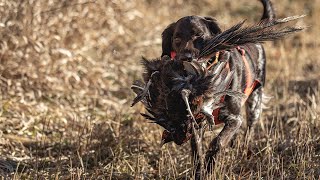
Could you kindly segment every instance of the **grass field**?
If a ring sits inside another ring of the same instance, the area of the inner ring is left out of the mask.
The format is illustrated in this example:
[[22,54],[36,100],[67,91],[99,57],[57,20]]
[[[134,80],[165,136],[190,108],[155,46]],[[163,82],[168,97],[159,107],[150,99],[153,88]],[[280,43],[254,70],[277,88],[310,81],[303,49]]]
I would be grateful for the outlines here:
[[[144,110],[140,104],[131,109],[130,105],[134,95],[129,88],[134,79],[141,79],[142,68],[139,63],[142,55],[148,58],[160,57],[161,51],[161,32],[167,25],[183,16],[195,14],[215,17],[223,30],[244,19],[250,24],[257,23],[261,16],[262,7],[258,0],[201,0],[197,1],[185,0],[108,0],[75,0],[21,1],[1,0],[0,5],[0,106],[0,177],[12,179],[188,179],[193,177],[189,143],[182,146],[168,144],[160,149],[161,128],[144,120],[138,113]],[[304,31],[275,43],[266,43],[267,61],[267,79],[265,93],[273,97],[259,122],[255,125],[255,134],[249,143],[243,136],[245,129],[245,122],[236,141],[235,148],[227,148],[218,157],[218,161],[213,174],[207,179],[320,179],[320,129],[319,112],[320,94],[318,90],[320,63],[319,53],[320,41],[320,0],[273,0],[278,17],[307,14],[305,18],[298,21],[296,25],[309,27]],[[207,143],[222,129],[218,127],[213,131],[205,134]]]

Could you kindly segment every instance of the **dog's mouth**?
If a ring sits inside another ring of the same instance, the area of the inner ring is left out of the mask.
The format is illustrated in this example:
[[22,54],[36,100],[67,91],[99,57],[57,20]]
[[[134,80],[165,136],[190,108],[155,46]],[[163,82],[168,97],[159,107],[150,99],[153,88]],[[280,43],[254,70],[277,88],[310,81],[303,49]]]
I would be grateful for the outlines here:
[[174,57],[171,56],[172,60],[173,59],[184,61],[188,61],[191,62],[192,60],[196,60],[198,58],[200,50],[198,49],[191,49],[193,50],[188,50],[174,51],[175,53]]

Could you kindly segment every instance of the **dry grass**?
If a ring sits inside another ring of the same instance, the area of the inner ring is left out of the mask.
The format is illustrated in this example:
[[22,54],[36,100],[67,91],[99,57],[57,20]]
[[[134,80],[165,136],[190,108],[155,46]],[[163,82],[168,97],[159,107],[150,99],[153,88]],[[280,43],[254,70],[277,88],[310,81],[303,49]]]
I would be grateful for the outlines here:
[[[229,0],[203,0],[199,1],[165,0],[160,1],[152,0],[131,1],[123,0],[111,1],[97,0],[91,2],[87,0],[11,1],[0,1],[0,86],[1,90],[0,101],[0,172],[2,176],[14,179],[138,179],[182,179],[192,177],[188,143],[180,147],[170,144],[160,149],[159,144],[161,130],[158,126],[150,124],[139,116],[142,106],[129,108],[133,95],[129,88],[133,80],[140,78],[142,70],[139,61],[141,56],[156,57],[160,55],[161,31],[170,23],[185,15],[196,14],[216,17],[224,29],[244,18],[253,23],[258,21],[262,10],[258,1],[242,0],[236,2]],[[299,1],[295,0],[274,1],[278,17],[304,13],[309,15],[298,24],[311,26],[305,31],[275,44],[266,43],[268,60],[266,93],[274,97],[255,129],[255,134],[251,142],[246,142],[246,138],[240,135],[234,149],[228,148],[220,156],[211,179],[320,179],[320,128],[319,113],[320,91],[314,89],[318,86],[320,63],[318,53],[320,42],[320,25],[318,19],[320,15],[320,0]],[[206,136],[208,141],[217,134],[208,132]]]

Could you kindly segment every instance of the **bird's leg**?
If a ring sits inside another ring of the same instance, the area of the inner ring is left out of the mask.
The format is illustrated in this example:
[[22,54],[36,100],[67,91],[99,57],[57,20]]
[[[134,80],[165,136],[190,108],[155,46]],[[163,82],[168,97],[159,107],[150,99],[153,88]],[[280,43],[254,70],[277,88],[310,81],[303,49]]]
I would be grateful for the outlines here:
[[184,101],[187,108],[188,109],[186,109],[188,113],[192,120],[192,125],[196,127],[198,129],[199,127],[196,121],[190,108],[189,102],[188,99],[191,92],[189,92],[191,91],[187,89],[183,89],[181,92],[182,98]]
[[[190,90],[186,89],[184,89],[181,91],[182,99],[184,100],[187,110],[189,117],[190,119],[191,117],[191,126],[193,135],[194,143],[195,147],[196,145],[196,150],[198,159],[196,165],[197,163],[196,172],[196,179],[201,179],[203,166],[204,164],[202,148],[202,138],[203,130],[202,126],[199,126],[196,121],[190,108],[190,106],[188,100],[190,94]],[[198,128],[200,132],[200,136],[198,133]]]

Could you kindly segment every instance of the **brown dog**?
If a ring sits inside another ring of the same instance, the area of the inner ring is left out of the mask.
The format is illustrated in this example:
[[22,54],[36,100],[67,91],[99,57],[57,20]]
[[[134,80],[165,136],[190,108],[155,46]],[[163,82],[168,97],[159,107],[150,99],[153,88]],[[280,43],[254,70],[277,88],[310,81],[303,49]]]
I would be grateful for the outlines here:
[[[258,120],[261,113],[262,93],[262,86],[265,80],[265,64],[266,60],[263,47],[259,44],[250,44],[243,46],[239,46],[239,48],[224,52],[220,56],[219,60],[228,58],[229,64],[229,68],[235,71],[232,83],[230,85],[230,90],[244,92],[249,98],[240,101],[236,98],[227,95],[224,99],[225,106],[214,111],[213,113],[216,124],[221,122],[226,123],[221,133],[211,142],[209,151],[207,151],[206,156],[207,162],[212,162],[215,155],[220,149],[226,146],[242,124],[241,107],[245,101],[247,116],[248,126],[252,127],[253,123]],[[162,56],[167,55],[178,60],[189,61],[198,57],[200,52],[204,47],[208,40],[222,32],[215,19],[207,17],[192,16],[188,16],[180,19],[176,22],[169,25],[162,33]],[[272,20],[275,16],[271,3],[267,0],[261,0],[264,7],[263,15],[261,21]],[[170,136],[168,133],[163,136],[163,142],[169,142]],[[191,142],[192,146],[193,154],[195,154],[196,149],[194,137]],[[211,169],[210,164],[207,168]]]
[[[132,105],[140,101],[144,104],[148,113],[141,115],[165,128],[162,137],[162,143],[174,142],[180,145],[191,139],[192,154],[197,155],[195,163],[197,170],[196,179],[201,179],[204,165],[209,173],[212,168],[216,154],[229,143],[242,124],[241,107],[246,106],[249,130],[258,119],[261,113],[262,95],[262,87],[265,81],[265,66],[266,60],[264,50],[260,42],[275,40],[303,29],[298,27],[275,28],[276,25],[281,24],[303,17],[304,16],[294,16],[282,19],[274,19],[274,14],[271,4],[268,0],[261,0],[264,6],[264,11],[261,22],[255,26],[242,27],[244,21],[222,32],[214,19],[195,16],[187,16],[170,25],[164,30],[162,47],[163,49],[162,58],[151,61],[144,59],[143,64],[146,70],[143,74],[144,82],[137,81],[133,84],[132,88],[137,95]],[[211,125],[225,123],[223,129],[217,137],[213,139],[206,154],[204,163],[202,154],[201,136],[203,132],[203,126],[207,124]]]

